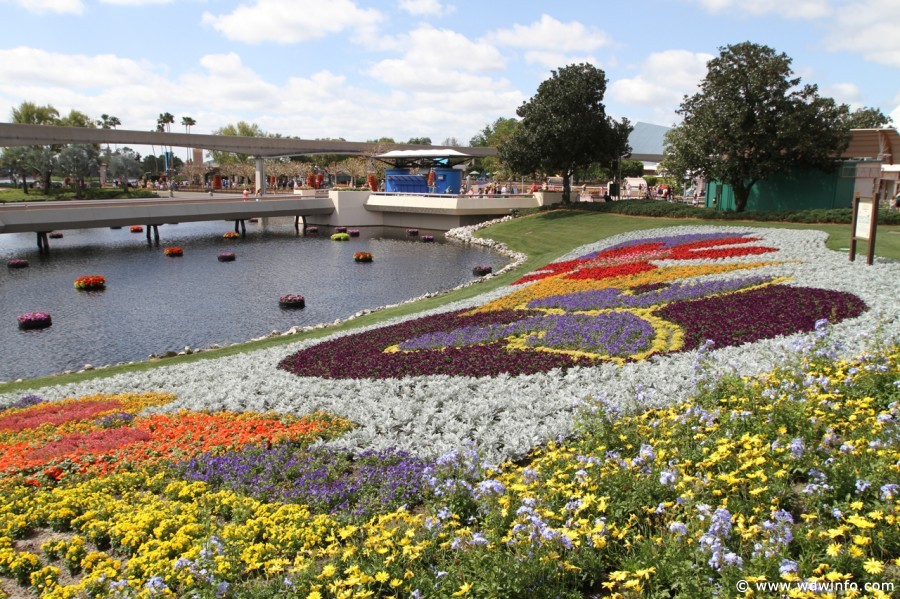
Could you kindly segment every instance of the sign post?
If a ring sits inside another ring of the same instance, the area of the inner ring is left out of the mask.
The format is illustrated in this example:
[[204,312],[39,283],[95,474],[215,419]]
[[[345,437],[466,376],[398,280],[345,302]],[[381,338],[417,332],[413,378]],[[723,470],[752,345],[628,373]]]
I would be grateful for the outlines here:
[[850,244],[849,261],[855,261],[856,245],[859,240],[868,242],[867,259],[867,265],[873,265],[876,234],[878,203],[878,193],[872,198],[861,199],[859,192],[856,192],[853,203],[852,227]]

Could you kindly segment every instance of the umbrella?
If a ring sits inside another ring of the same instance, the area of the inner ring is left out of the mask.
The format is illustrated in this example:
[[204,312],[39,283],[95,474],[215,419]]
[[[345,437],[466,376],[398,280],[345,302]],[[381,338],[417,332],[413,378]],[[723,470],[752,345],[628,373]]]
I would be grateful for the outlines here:
[[475,175],[476,176],[480,174],[478,171],[473,171],[467,174],[471,175]]

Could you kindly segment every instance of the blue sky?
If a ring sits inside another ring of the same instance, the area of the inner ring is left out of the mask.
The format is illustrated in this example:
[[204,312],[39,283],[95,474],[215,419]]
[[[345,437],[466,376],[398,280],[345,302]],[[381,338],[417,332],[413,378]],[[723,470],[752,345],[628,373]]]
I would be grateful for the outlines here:
[[900,120],[900,0],[669,0],[665,1],[399,0],[0,0],[4,17],[0,51],[0,119],[8,121],[11,110],[25,100],[53,105],[64,113],[74,108],[96,118],[103,113],[118,116],[124,129],[152,130],[161,111],[196,119],[192,132],[207,133],[239,119],[258,124],[265,131],[308,138],[341,137],[356,142],[388,135],[398,141],[424,136],[438,144],[450,137],[463,143],[499,117],[514,117],[516,107],[531,97],[554,68],[587,61],[604,70],[609,80],[606,96],[607,113],[619,118],[672,126],[683,95],[693,93],[706,72],[705,64],[722,46],[747,41],[768,45],[792,57],[795,74],[819,87],[821,93],[856,107],[874,106]]

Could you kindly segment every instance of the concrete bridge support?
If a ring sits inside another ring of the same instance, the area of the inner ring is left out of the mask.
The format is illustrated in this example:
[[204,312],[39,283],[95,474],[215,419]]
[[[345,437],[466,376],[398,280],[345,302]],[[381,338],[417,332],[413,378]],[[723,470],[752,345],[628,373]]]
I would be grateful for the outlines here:
[[255,160],[255,189],[260,191],[261,194],[265,194],[266,190],[266,183],[267,179],[265,173],[264,158],[256,157]]

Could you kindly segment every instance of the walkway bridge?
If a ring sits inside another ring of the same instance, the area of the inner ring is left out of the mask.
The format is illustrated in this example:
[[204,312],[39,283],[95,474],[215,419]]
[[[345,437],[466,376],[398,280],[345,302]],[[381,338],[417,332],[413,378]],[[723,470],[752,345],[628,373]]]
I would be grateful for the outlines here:
[[258,201],[246,201],[239,197],[205,197],[199,193],[172,198],[147,198],[120,200],[68,201],[0,204],[0,233],[33,232],[37,234],[38,248],[47,249],[47,233],[54,230],[142,225],[146,227],[148,241],[152,230],[158,241],[158,226],[165,223],[222,220],[235,221],[235,231],[240,224],[243,233],[245,219],[256,218],[294,216],[296,226],[308,216],[318,215],[327,216],[334,212],[334,205],[328,197],[269,196]]

